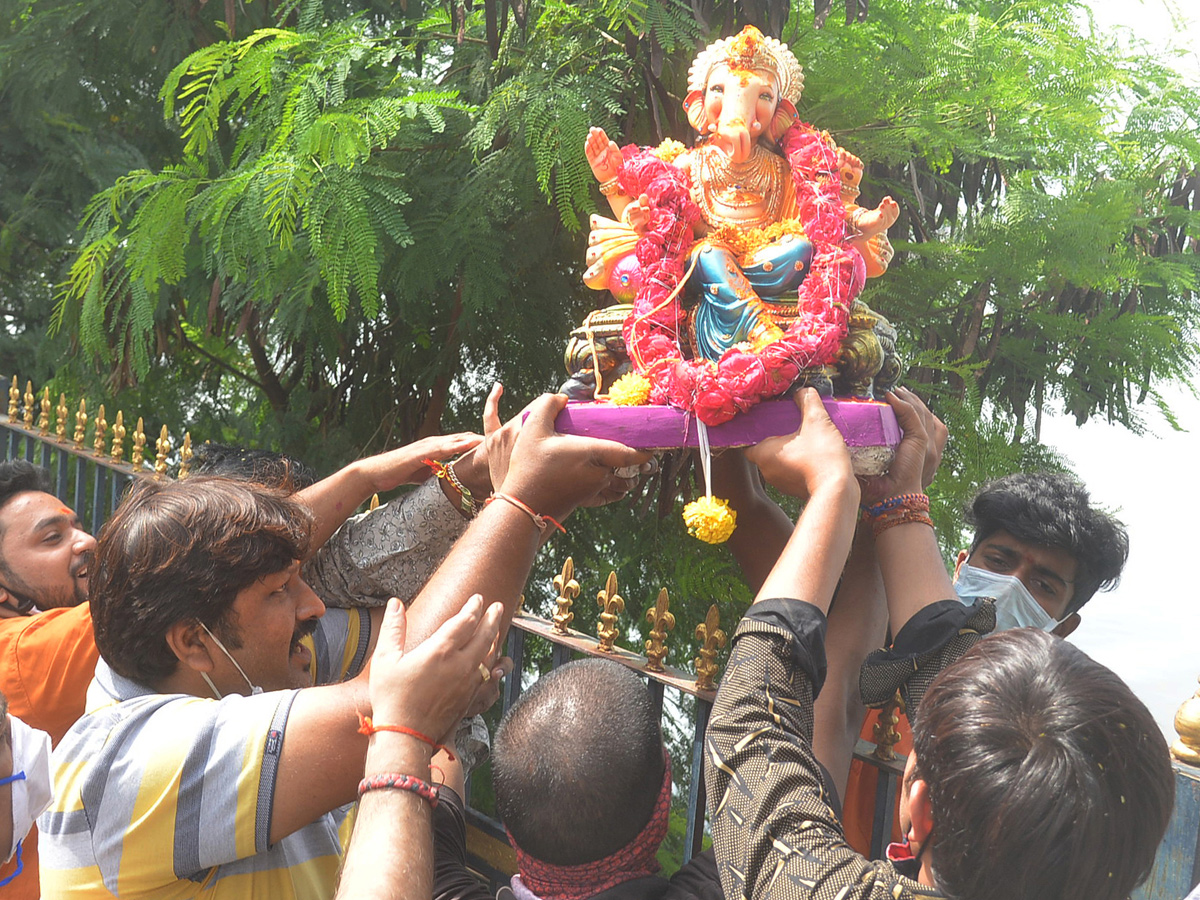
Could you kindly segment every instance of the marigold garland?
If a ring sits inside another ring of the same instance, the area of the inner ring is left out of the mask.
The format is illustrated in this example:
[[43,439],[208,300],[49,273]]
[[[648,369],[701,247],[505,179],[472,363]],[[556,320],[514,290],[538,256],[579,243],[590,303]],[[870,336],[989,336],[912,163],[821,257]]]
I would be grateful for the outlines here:
[[717,361],[684,358],[679,335],[684,313],[679,296],[694,225],[702,218],[690,196],[686,174],[649,151],[631,145],[622,149],[624,161],[618,176],[622,193],[633,198],[647,193],[651,208],[650,224],[635,248],[644,279],[624,328],[625,343],[635,367],[651,381],[651,403],[673,405],[693,413],[707,425],[720,425],[764,399],[784,392],[805,368],[831,363],[846,332],[849,306],[862,287],[866,271],[860,254],[845,243],[845,214],[835,146],[829,135],[799,122],[785,133],[780,143],[791,168],[802,226],[815,249],[810,271],[798,292],[797,317],[781,339],[756,352],[733,347]]
[[686,504],[683,511],[683,518],[690,534],[705,542],[713,544],[723,543],[729,539],[736,527],[736,511],[730,508],[726,500],[711,496],[703,496]]

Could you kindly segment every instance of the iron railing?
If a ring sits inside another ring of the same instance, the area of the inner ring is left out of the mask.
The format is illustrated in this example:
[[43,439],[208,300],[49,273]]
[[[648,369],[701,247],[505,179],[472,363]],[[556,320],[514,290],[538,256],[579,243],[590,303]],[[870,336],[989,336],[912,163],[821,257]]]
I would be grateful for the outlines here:
[[[571,629],[571,607],[580,590],[570,558],[555,581],[557,611],[550,620],[519,611],[508,634],[507,652],[514,662],[514,675],[506,681],[501,702],[505,712],[520,695],[530,639],[549,642],[552,669],[577,656],[603,657],[621,663],[644,676],[661,717],[668,691],[677,703],[687,696],[694,700],[683,863],[701,849],[704,835],[703,737],[714,697],[718,669],[716,658],[725,640],[715,605],[694,632],[697,642],[693,673],[664,664],[667,634],[675,627],[665,590],[647,616],[651,629],[644,656],[616,646],[618,616],[625,610],[612,573],[600,595],[603,608],[596,638]],[[94,535],[118,505],[127,483],[136,475],[187,476],[191,458],[190,434],[174,451],[166,424],[152,444],[153,460],[145,454],[149,441],[140,416],[130,436],[119,411],[110,426],[102,404],[92,417],[82,399],[72,415],[62,394],[54,405],[45,387],[39,399],[28,381],[23,393],[14,375],[9,393],[8,416],[0,418],[0,445],[5,460],[23,458],[49,470],[55,495],[72,507]],[[1200,880],[1200,692],[1182,705],[1175,724],[1181,738],[1175,743],[1176,808],[1150,877],[1131,900],[1181,900]],[[906,758],[890,753],[893,737],[884,730],[877,745],[859,739],[854,757],[878,770],[869,855],[880,859],[890,838],[897,793]],[[468,807],[468,858],[474,870],[497,886],[517,869],[501,823],[480,811]],[[894,722],[891,710],[885,708],[880,722]],[[125,462],[125,438],[130,437],[129,462]]]

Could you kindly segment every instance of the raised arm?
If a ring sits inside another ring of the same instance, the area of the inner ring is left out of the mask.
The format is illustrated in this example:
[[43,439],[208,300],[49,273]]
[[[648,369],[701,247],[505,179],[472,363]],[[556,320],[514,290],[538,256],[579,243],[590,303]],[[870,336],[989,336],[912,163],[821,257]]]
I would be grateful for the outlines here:
[[[632,487],[632,480],[617,477],[613,468],[641,465],[650,455],[613,442],[555,434],[553,421],[567,400],[563,395],[546,395],[533,403],[516,439],[500,493],[518,503],[500,499],[488,505],[473,522],[413,602],[407,616],[405,643],[410,651],[460,611],[471,595],[481,594],[486,606],[501,602],[504,628],[516,607],[536,550],[554,531],[547,521],[544,532],[525,509],[562,522],[578,506],[616,499]],[[359,713],[370,714],[366,673],[350,682],[299,691],[288,718],[271,821],[272,842],[307,824],[323,813],[352,801],[365,757],[367,740],[357,733]],[[489,660],[489,681],[472,681],[475,707],[496,698],[496,660]],[[320,779],[311,778],[314,771],[323,772]]]
[[[385,727],[370,736],[363,776],[368,784],[384,783],[392,776],[408,776],[419,781],[413,789],[376,787],[362,792],[357,818],[339,882],[336,898],[378,898],[382,900],[422,900],[431,896],[433,887],[432,802],[422,793],[431,781],[430,762],[433,748],[410,733],[442,734],[460,717],[473,690],[472,684],[498,635],[502,609],[498,603],[485,611],[477,596],[412,652],[404,652],[406,624],[403,604],[393,599],[382,624],[379,649],[374,657],[369,688],[374,727]],[[395,725],[408,731],[385,730]]]
[[[876,535],[875,544],[887,597],[889,617],[893,635],[897,635],[914,615],[930,604],[956,596],[932,528],[915,518],[911,522],[884,529]],[[919,399],[909,391],[900,389],[888,394],[888,401],[895,412],[904,435],[887,474],[863,481],[863,503],[867,508],[897,498],[921,493],[926,483],[923,477],[927,467],[927,446],[930,440],[924,420],[917,406]]]
[[432,473],[424,463],[425,459],[443,460],[452,458],[474,448],[483,438],[470,432],[425,438],[387,452],[355,461],[328,477],[297,493],[296,499],[313,509],[314,525],[311,543],[314,551],[323,545],[338,528],[365,502],[374,494],[392,490],[403,484],[422,481]]

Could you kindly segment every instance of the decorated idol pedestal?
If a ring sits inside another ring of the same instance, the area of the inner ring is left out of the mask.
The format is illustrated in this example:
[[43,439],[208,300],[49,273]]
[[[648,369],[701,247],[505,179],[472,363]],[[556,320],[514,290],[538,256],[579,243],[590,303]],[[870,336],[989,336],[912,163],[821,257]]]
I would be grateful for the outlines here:
[[643,449],[699,447],[704,461],[713,448],[744,446],[797,429],[800,415],[789,395],[802,386],[816,387],[845,438],[861,475],[885,472],[900,435],[892,409],[881,400],[900,374],[893,328],[887,320],[858,299],[866,280],[884,274],[893,254],[885,232],[898,218],[899,206],[888,196],[873,210],[856,204],[864,164],[821,131],[799,120],[796,108],[804,83],[801,66],[787,46],[749,26],[737,35],[711,43],[692,63],[684,107],[697,139],[691,149],[672,139],[655,148],[619,147],[600,128],[591,128],[584,152],[614,217],[592,216],[584,282],[594,289],[609,291],[616,303],[593,312],[572,334],[564,357],[569,377],[562,389],[573,399],[556,423],[560,431],[609,438]]

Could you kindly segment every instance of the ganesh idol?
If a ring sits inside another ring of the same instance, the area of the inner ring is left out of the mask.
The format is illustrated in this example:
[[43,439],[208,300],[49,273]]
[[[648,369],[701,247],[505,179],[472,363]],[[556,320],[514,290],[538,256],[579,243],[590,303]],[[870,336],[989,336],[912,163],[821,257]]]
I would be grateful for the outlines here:
[[890,196],[870,211],[856,205],[863,162],[835,144],[829,136],[799,122],[796,107],[804,82],[802,68],[787,46],[749,26],[738,35],[717,41],[698,54],[691,67],[684,109],[699,138],[691,150],[672,140],[652,150],[621,149],[599,128],[592,128],[585,142],[585,155],[615,218],[593,216],[585,282],[627,304],[622,335],[635,368],[646,373],[656,387],[655,401],[691,407],[700,391],[712,389],[727,375],[744,379],[750,356],[766,370],[754,384],[728,390],[735,411],[786,389],[802,368],[834,362],[863,279],[884,273],[893,253],[885,233],[900,213]]

